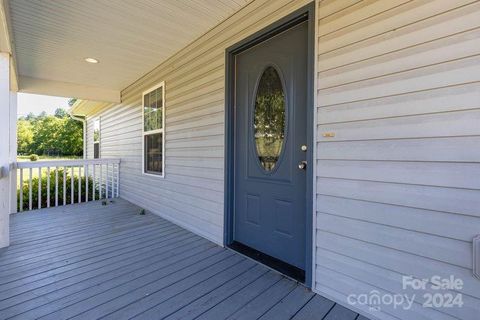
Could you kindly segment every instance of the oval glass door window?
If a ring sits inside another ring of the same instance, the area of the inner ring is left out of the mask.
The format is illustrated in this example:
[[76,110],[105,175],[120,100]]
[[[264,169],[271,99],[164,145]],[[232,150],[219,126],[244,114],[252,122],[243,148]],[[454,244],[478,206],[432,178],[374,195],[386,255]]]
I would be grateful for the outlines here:
[[285,135],[285,122],[286,108],[285,95],[280,77],[277,71],[274,67],[270,66],[265,69],[260,79],[256,93],[253,125],[254,127],[254,137],[256,145],[257,156],[262,167],[267,171],[271,171],[275,168],[281,154],[284,143]]

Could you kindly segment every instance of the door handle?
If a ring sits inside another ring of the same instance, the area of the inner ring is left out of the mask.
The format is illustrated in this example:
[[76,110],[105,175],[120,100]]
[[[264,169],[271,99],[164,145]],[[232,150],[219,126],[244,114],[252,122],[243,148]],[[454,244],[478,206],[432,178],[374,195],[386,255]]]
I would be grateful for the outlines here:
[[306,170],[307,166],[307,161],[301,161],[300,163],[299,161],[298,168],[301,170]]

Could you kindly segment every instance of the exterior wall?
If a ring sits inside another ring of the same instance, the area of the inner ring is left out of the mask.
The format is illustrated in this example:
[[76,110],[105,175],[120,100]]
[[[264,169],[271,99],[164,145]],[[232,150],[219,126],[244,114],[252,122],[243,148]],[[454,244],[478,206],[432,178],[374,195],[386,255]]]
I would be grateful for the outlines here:
[[[381,305],[381,311],[371,313],[381,319],[477,319],[480,312],[480,281],[472,277],[472,237],[480,232],[480,109],[480,5],[479,1],[320,1],[318,9],[317,148],[316,291],[346,304],[348,293],[367,293],[375,289],[380,293],[418,293],[411,311]],[[447,279],[451,274],[464,281],[463,290],[446,292],[463,294],[463,308],[428,309],[422,307],[424,292],[402,291],[402,275],[412,275],[420,280],[437,275]],[[333,138],[323,137],[326,132],[336,134]]]
[[94,122],[96,117],[91,115],[89,115],[86,120],[86,142],[87,140],[86,147],[86,158],[89,159],[93,159],[94,157],[93,134],[94,130]]
[[[117,157],[122,159],[120,177],[120,196],[191,230],[219,244],[223,244],[224,204],[224,122],[225,49],[261,29],[308,3],[310,1],[270,0],[262,0],[253,2],[194,42],[122,92],[122,103],[88,116],[88,158],[93,157],[93,121],[95,116],[101,115],[101,154],[102,158]],[[142,135],[141,102],[143,91],[162,81],[166,82],[166,166],[164,179],[142,175]]]
[[[480,3],[473,1],[442,0],[422,1],[393,0],[389,1],[318,0],[316,120],[317,136],[315,235],[315,291],[348,306],[347,296],[352,293],[417,293],[412,310],[382,306],[380,311],[373,312],[366,306],[356,306],[374,319],[474,319],[480,311],[480,281],[472,278],[472,237],[480,232],[480,165],[480,105]],[[220,244],[223,240],[224,156],[224,51],[228,47],[304,5],[309,1],[257,0],[222,23],[122,92],[122,102],[89,115],[87,129],[87,156],[93,158],[93,123],[96,116],[101,115],[101,156],[121,158],[120,191],[122,197]],[[141,92],[162,81],[166,81],[166,175],[164,179],[142,175]],[[463,308],[422,308],[423,292],[402,291],[402,275],[411,275],[420,279],[438,275],[446,278],[451,275],[463,279]],[[336,135],[329,138],[322,135],[328,132]]]

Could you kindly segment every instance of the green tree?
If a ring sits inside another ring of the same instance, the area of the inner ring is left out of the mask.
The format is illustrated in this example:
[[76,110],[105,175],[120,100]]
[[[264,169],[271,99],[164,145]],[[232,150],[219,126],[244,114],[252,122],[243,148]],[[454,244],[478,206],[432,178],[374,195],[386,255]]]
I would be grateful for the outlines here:
[[62,128],[59,132],[57,143],[59,144],[60,149],[63,154],[72,155],[82,155],[83,151],[83,127],[81,122],[73,120],[73,119],[69,117],[62,119]]
[[23,119],[22,119],[17,122],[17,139],[18,151],[16,151],[20,154],[28,154],[32,153],[30,148],[32,143],[33,143],[33,127],[30,121]]
[[60,118],[65,118],[69,116],[67,111],[65,109],[61,108],[57,108],[54,113],[55,117]]
[[68,100],[68,104],[70,107],[73,106],[78,99],[76,98],[71,98]]
[[45,117],[38,119],[34,122],[34,140],[32,144],[32,151],[37,154],[43,155],[53,153],[60,153],[59,142],[59,133],[62,129],[62,119],[57,118],[53,116],[45,116]]
[[60,108],[55,111],[55,115],[47,115],[44,111],[37,116],[30,114],[25,117],[18,120],[18,152],[28,154],[34,153],[39,155],[52,154],[66,156],[78,156],[82,155],[83,149],[83,127],[81,123],[72,119],[66,110]]

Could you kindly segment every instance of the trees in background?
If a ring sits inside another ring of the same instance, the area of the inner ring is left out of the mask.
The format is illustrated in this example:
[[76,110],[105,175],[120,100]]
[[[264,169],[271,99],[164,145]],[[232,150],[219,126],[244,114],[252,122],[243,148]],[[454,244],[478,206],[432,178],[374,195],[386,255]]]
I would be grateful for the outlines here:
[[70,118],[66,110],[60,108],[56,110],[54,115],[47,115],[44,111],[38,115],[31,113],[24,117],[19,118],[17,124],[17,131],[18,153],[26,155],[33,154],[63,156],[78,156],[82,155],[83,149],[83,128],[81,123]]

